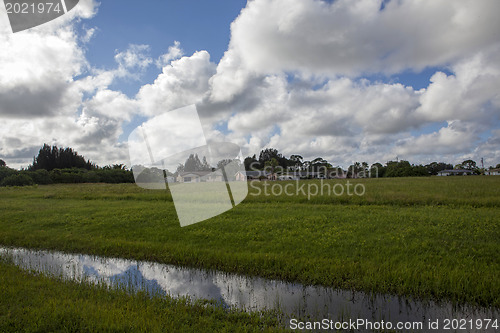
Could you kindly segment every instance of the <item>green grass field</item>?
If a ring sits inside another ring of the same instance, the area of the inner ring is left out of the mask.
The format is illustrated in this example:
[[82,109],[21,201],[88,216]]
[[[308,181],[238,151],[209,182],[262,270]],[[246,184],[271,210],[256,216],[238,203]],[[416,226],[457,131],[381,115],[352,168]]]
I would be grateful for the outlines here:
[[[132,184],[114,185],[98,184],[58,185],[18,188],[0,188],[0,245],[16,246],[149,260],[308,283],[367,291],[395,293],[402,295],[500,307],[500,177],[477,176],[473,177],[449,177],[349,180],[353,184],[361,183],[366,186],[365,196],[317,195],[308,200],[307,195],[287,196],[265,196],[262,192],[264,183],[254,183],[246,200],[232,210],[206,221],[183,228],[179,226],[171,196],[167,191],[144,190]],[[319,181],[302,181],[301,184],[319,184]],[[330,185],[347,181],[331,180]]]

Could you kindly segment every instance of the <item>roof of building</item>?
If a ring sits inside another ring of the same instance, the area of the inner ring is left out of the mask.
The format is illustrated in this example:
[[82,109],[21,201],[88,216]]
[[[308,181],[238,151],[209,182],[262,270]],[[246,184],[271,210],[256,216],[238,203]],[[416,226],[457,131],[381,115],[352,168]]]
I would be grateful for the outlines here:
[[215,175],[222,175],[222,172],[219,170],[215,170],[217,171],[198,171],[182,172],[179,174],[182,178],[183,177],[190,175],[195,175],[201,177],[206,176],[212,173]]
[[[248,176],[252,177],[269,176],[267,175],[271,174],[266,171],[256,170],[258,171],[253,170],[251,171],[246,171],[245,173],[248,178]],[[241,173],[243,173],[243,171],[238,171]]]

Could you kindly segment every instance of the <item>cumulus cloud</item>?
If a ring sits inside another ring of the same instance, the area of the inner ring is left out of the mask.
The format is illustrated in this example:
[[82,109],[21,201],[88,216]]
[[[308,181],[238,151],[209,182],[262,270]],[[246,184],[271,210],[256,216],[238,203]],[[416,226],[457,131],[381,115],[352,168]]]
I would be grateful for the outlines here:
[[115,56],[115,60],[119,66],[116,72],[116,76],[132,76],[145,70],[152,62],[152,60],[147,54],[149,50],[149,45],[143,45],[131,44],[126,50],[121,52],[117,52]]
[[451,67],[453,74],[449,76],[442,72],[438,72],[432,76],[430,85],[420,99],[421,104],[417,111],[423,115],[429,120],[436,121],[442,121],[454,119],[468,120],[472,121],[483,119],[490,121],[500,107],[500,93],[497,88],[500,84],[500,46],[490,51],[483,51],[469,58],[462,59]]
[[78,46],[76,34],[70,27],[65,27],[53,32],[41,32],[34,29],[14,34],[10,33],[0,33],[0,44],[2,48],[0,55],[0,116],[23,116],[27,117],[52,115],[67,112],[64,108],[68,94],[71,94],[70,87],[74,77],[80,74],[87,65],[83,52]]
[[[494,14],[500,7],[497,1],[463,1],[450,3],[431,1],[396,1],[344,0],[329,2],[314,0],[270,1],[252,0],[232,24],[230,45],[217,67],[217,72],[210,80],[210,101],[214,103],[245,106],[228,115],[228,129],[234,131],[227,137],[234,138],[238,134],[247,137],[247,147],[252,142],[275,147],[286,153],[302,153],[312,157],[318,153],[349,163],[350,157],[378,160],[390,159],[402,154],[423,161],[428,156],[450,158],[473,151],[481,139],[481,134],[499,122],[500,96],[497,88],[500,83],[500,40],[497,33],[500,25]],[[403,72],[416,72],[429,67],[443,68],[434,74],[428,87],[419,90],[397,83],[385,83],[363,78],[374,73],[382,77]],[[426,126],[447,122],[448,126],[420,136],[417,132]],[[279,90],[278,84],[270,85],[268,78],[288,76]]]
[[[92,17],[97,12],[97,4],[90,0],[84,0],[67,15],[38,27],[14,34],[7,25],[8,20],[0,20],[0,43],[2,51],[0,55],[0,117],[2,121],[2,130],[0,134],[1,154],[12,167],[27,166],[43,142],[72,147],[101,163],[127,160],[126,148],[117,141],[122,132],[122,125],[131,119],[132,115],[137,112],[135,102],[119,92],[108,90],[107,87],[117,78],[141,71],[152,62],[147,56],[147,47],[131,45],[129,49],[116,53],[117,68],[109,70],[94,70],[85,58],[85,43],[89,41],[96,28],[76,29],[75,24],[80,20]],[[86,75],[83,79],[76,79],[77,76]],[[85,99],[85,93],[90,96]]]
[[226,56],[241,61],[241,66],[260,73],[283,71],[298,71],[320,74],[357,76],[361,73],[385,72],[394,73],[407,68],[418,70],[428,66],[442,65],[475,53],[478,48],[482,48],[498,42],[497,32],[500,26],[495,13],[500,11],[500,5],[496,0],[448,2],[428,0],[422,1],[390,1],[385,4],[385,8],[381,10],[382,1],[364,0],[341,0],[331,3],[315,0],[256,0],[250,2],[231,26],[231,42]]
[[[115,53],[116,68],[97,69],[88,64],[84,52],[85,44],[93,37],[96,27],[77,33],[73,22],[93,16],[98,8],[93,1],[87,0],[68,18],[14,35],[7,26],[0,26],[6,33],[0,34],[0,116],[4,124],[0,138],[0,155],[18,160],[44,142],[73,146],[100,163],[127,162],[126,144],[119,143],[125,125],[137,115],[152,117],[195,103],[205,125],[203,129],[208,140],[228,140],[243,146],[245,154],[256,153],[264,147],[274,147],[287,155],[299,153],[310,159],[321,156],[334,163],[346,166],[356,160],[385,162],[398,156],[417,162],[433,159],[455,162],[464,156],[500,158],[497,146],[500,117],[500,38],[500,22],[496,17],[500,4],[497,0],[430,1],[339,0],[331,2],[316,0],[251,0],[231,26],[231,39],[227,50],[218,64],[211,62],[207,50],[185,55],[179,42],[174,42],[163,55],[155,60],[150,57],[151,46],[134,44]],[[139,84],[141,76],[154,63],[162,70],[153,82],[142,85],[134,98],[109,88],[115,80],[132,79]],[[437,68],[427,87],[420,89],[383,79],[395,74],[417,72],[427,68]]]
[[175,40],[174,45],[168,47],[168,52],[160,56],[156,61],[156,65],[160,68],[162,68],[168,65],[173,60],[174,60],[178,59],[184,55],[184,53],[181,47],[180,46],[180,42]]
[[176,109],[184,106],[201,102],[209,87],[208,83],[210,78],[215,72],[216,65],[210,62],[210,54],[206,51],[199,51],[188,57],[186,56],[172,62],[164,67],[161,73],[152,84],[143,85],[137,95],[137,98],[142,112],[146,115],[151,116],[156,115]]
[[456,154],[461,152],[470,150],[475,147],[477,140],[479,139],[477,131],[473,125],[459,121],[450,121],[447,127],[443,127],[439,131],[428,134],[424,134],[417,137],[412,137],[401,141],[397,143],[397,147],[395,151],[400,155],[411,156],[423,154],[438,154],[445,155]]

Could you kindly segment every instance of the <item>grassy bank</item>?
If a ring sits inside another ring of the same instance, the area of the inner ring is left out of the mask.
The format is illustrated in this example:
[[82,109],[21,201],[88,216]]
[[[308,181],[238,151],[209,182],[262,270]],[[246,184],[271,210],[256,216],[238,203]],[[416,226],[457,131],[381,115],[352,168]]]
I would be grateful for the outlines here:
[[[146,191],[134,185],[53,185],[28,188],[0,188],[0,244],[141,259],[228,271],[344,288],[393,293],[500,307],[500,177],[463,177],[350,180],[351,183],[363,183],[366,189],[365,196],[337,196],[326,193],[309,198],[302,193],[292,196],[265,196],[263,183],[256,183],[246,200],[234,209],[207,221],[183,228],[179,226],[171,196],[165,191]],[[298,184],[321,184],[317,181],[306,181]],[[332,185],[340,181],[327,181]]]
[[0,332],[7,332],[151,332],[226,332],[281,331],[276,315],[271,313],[261,314],[251,314],[235,311],[227,311],[212,304],[199,302],[193,305],[184,300],[178,300],[162,297],[150,297],[144,294],[130,295],[120,290],[110,290],[103,286],[94,286],[72,282],[63,282],[43,276],[34,276],[0,260]]

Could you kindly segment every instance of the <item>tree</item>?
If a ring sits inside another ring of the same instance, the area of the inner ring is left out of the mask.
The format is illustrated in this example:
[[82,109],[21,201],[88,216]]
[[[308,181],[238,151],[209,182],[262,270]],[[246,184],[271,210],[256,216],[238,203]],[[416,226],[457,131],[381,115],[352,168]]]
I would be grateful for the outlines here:
[[261,151],[259,157],[259,161],[261,164],[265,164],[267,162],[272,160],[273,158],[277,160],[277,161],[282,157],[278,150],[272,148],[268,148],[266,149]]
[[368,168],[369,166],[367,162],[362,162],[361,165],[361,170],[359,174],[359,177],[363,178],[367,178],[369,176],[368,173],[369,172]]
[[320,157],[318,157],[310,162],[311,169],[314,171],[322,171],[326,173],[326,171],[327,169],[332,167],[330,163],[324,159]]
[[398,162],[392,161],[391,161],[387,163],[386,176],[389,177],[407,177],[412,176],[412,167],[408,161],[403,160]]
[[266,165],[266,162],[271,161],[274,157],[278,163],[278,165],[284,169],[287,169],[288,166],[293,164],[289,160],[279,153],[277,149],[272,148],[268,148],[260,152],[259,158],[259,162],[261,166],[261,167]]
[[136,180],[137,183],[148,183],[155,184],[160,180],[164,179],[164,177],[163,170],[161,170],[155,167],[147,168],[142,167],[138,166],[134,166],[134,168],[139,174]]
[[125,165],[123,164],[115,164],[111,165],[108,165],[104,167],[103,168],[103,169],[118,170],[125,170],[127,169]]
[[358,178],[358,172],[359,174],[362,170],[362,166],[360,162],[356,162],[354,163],[348,167],[347,173],[347,177],[350,178]]
[[190,172],[201,171],[202,164],[197,154],[190,154],[184,165],[184,171],[186,172]]
[[377,162],[377,163],[372,164],[369,171],[370,178],[377,178],[384,177],[385,175],[386,168],[380,163]]
[[0,182],[1,184],[2,180],[12,175],[14,175],[18,173],[16,170],[10,168],[5,166],[6,167],[0,167]]
[[265,164],[266,169],[268,166],[271,170],[271,174],[272,173],[274,174],[276,167],[280,165],[279,164],[276,158],[272,158],[270,161],[266,161]]
[[300,155],[291,155],[289,159],[293,164],[292,165],[296,171],[300,170],[303,165],[303,157]]
[[175,174],[176,175],[177,175],[184,172],[184,165],[180,163],[179,162],[179,166],[178,164]]
[[495,168],[499,169],[500,168],[500,164],[497,164]]
[[52,184],[53,182],[48,171],[43,169],[39,169],[41,170],[33,171],[22,171],[24,172],[31,177],[31,178],[34,182],[35,183],[41,185]]
[[3,179],[1,183],[0,182],[0,186],[20,186],[33,185],[34,183],[33,181],[28,175],[24,174],[14,174],[16,175],[11,175]]
[[57,168],[59,169],[72,168],[80,168],[89,170],[97,168],[95,164],[87,160],[83,156],[77,155],[79,154],[71,149],[73,148],[59,148],[56,146],[49,147],[51,146],[44,144],[37,156],[33,158],[33,164],[28,169],[33,171],[43,169],[50,171]]
[[256,158],[256,157],[255,153],[252,157],[246,157],[244,161],[244,164],[245,170],[249,171],[259,169],[261,168],[261,166],[259,162]]
[[407,161],[402,160],[398,162],[393,161],[387,162],[386,177],[402,177],[423,176],[428,176],[429,174],[428,170],[424,166],[420,165],[412,165]]
[[429,164],[425,166],[430,175],[436,175],[440,172],[438,171],[453,169],[453,165],[442,162],[433,162]]
[[462,167],[467,170],[473,170],[477,169],[477,167],[476,162],[470,159],[468,160],[466,160],[461,163]]
[[206,158],[206,156],[204,156],[202,160],[201,166],[201,170],[204,171],[211,171],[212,169],[208,162]]
[[0,167],[5,167],[6,166],[6,162],[4,160],[0,159]]

